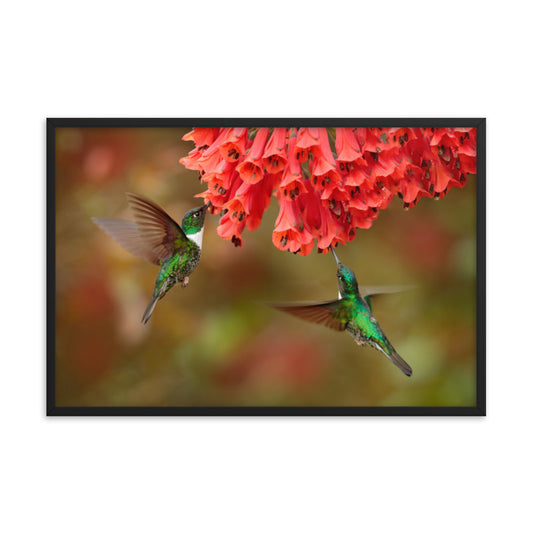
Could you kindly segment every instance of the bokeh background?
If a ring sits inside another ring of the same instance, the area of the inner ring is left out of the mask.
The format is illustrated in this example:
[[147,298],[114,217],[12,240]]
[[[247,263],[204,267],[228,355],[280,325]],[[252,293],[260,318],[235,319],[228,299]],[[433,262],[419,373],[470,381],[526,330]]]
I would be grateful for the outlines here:
[[202,259],[187,288],[175,287],[157,306],[147,326],[139,322],[152,293],[157,267],[127,253],[90,221],[92,216],[132,218],[124,193],[130,190],[158,202],[178,223],[186,210],[202,204],[194,195],[205,190],[196,172],[188,171],[177,162],[194,146],[180,139],[188,130],[176,128],[61,128],[57,130],[56,155],[56,401],[58,406],[272,406],[475,406],[476,304],[476,183],[471,176],[463,189],[454,188],[441,200],[422,199],[414,209],[405,212],[397,197],[368,230],[361,230],[350,244],[336,248],[340,259],[354,270],[361,285],[416,285],[415,289],[374,299],[374,313],[396,350],[413,367],[413,377],[407,378],[382,355],[371,348],[358,346],[349,335],[305,322],[267,307],[260,303],[333,299],[337,294],[335,264],[331,254],[300,256],[280,251],[272,245],[271,234],[279,207],[274,199],[257,232],[244,231],[242,249],[216,235],[217,217],[207,217]]

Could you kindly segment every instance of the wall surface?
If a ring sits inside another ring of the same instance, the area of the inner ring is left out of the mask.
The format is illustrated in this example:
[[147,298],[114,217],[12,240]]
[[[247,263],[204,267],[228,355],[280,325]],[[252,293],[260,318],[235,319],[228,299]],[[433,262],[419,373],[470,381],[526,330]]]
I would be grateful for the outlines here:
[[[519,2],[450,2],[434,4],[409,1],[356,4],[293,2],[248,3],[95,2],[82,7],[73,2],[11,3],[3,8],[1,117],[2,177],[3,302],[1,318],[3,336],[1,401],[2,425],[1,453],[3,497],[0,529],[11,532],[202,531],[357,531],[436,532],[486,530],[523,531],[531,527],[529,500],[531,474],[530,388],[533,360],[527,334],[531,329],[530,246],[531,174],[525,154],[531,138],[530,20]],[[45,418],[45,180],[45,117],[208,116],[487,116],[488,186],[488,417],[480,419],[297,419],[49,419]]]

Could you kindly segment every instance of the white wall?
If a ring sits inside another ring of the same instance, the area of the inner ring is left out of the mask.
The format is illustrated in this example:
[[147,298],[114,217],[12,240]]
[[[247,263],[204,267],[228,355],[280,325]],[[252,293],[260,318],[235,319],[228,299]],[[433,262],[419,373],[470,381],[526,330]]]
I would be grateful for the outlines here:
[[[490,530],[523,531],[531,526],[530,504],[531,456],[531,299],[531,182],[532,96],[530,20],[520,2],[363,2],[261,2],[255,7],[249,2],[88,2],[44,2],[8,3],[2,8],[0,127],[2,206],[2,311],[0,485],[3,489],[0,529],[7,532],[196,531],[392,531],[405,532]],[[488,418],[477,419],[45,419],[44,415],[44,232],[45,120],[47,116],[127,117],[208,116],[438,116],[487,116],[488,145]]]

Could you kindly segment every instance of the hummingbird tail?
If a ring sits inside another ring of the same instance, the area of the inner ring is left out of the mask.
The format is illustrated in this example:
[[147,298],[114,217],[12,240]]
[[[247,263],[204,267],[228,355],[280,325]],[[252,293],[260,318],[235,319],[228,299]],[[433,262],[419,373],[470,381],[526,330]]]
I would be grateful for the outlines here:
[[380,351],[396,366],[407,376],[410,377],[412,374],[412,369],[409,364],[400,357],[400,356],[390,344],[386,345],[386,349],[377,343],[373,343],[374,347]]
[[147,323],[151,316],[159,298],[158,295],[154,295],[148,305],[145,311],[141,320],[142,323],[145,324]]

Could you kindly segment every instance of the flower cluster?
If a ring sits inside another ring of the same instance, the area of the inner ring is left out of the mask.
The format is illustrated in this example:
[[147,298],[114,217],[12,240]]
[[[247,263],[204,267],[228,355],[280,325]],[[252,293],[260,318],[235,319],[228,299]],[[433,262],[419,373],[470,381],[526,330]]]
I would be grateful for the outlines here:
[[217,232],[222,238],[229,239],[237,246],[242,246],[242,233],[245,227],[252,231],[258,227],[273,194],[279,202],[279,212],[273,233],[273,243],[280,249],[306,255],[310,253],[316,240],[319,251],[353,239],[357,228],[369,228],[381,209],[386,209],[395,194],[402,199],[407,210],[412,207],[423,197],[441,198],[453,186],[463,187],[468,174],[476,173],[476,141],[475,128],[195,128],[182,138],[195,142],[195,148],[179,161],[187,168],[199,171],[201,180],[207,184],[207,190],[199,195],[211,202],[211,213],[222,213]]

